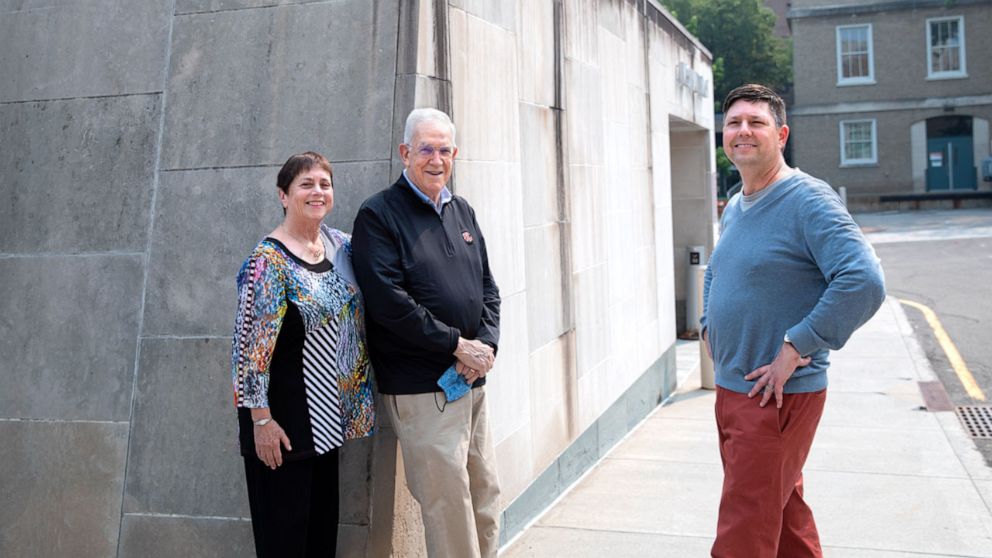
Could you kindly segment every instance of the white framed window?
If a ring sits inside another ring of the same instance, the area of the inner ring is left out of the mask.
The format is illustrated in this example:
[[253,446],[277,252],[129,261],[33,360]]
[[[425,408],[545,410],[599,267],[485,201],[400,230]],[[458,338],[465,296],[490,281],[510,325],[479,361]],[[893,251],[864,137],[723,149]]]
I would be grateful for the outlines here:
[[837,85],[858,85],[875,83],[874,74],[872,28],[871,24],[864,24],[860,25],[845,25],[836,27]]
[[877,164],[877,144],[876,119],[866,119],[864,120],[845,120],[840,122],[840,142],[841,166],[856,166]]
[[967,77],[966,64],[964,16],[932,18],[926,20],[927,60],[928,79],[942,79]]

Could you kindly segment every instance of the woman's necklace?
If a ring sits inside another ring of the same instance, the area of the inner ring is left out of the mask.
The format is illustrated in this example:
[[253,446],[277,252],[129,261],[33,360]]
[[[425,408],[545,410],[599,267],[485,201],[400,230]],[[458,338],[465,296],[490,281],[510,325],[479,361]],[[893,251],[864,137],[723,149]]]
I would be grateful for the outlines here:
[[292,233],[284,223],[281,225],[288,236],[300,244],[302,248],[306,251],[312,262],[318,262],[323,258],[324,252],[324,247],[318,236],[318,241],[315,247],[311,241],[303,241],[294,235]]
[[319,262],[322,258],[324,251],[322,246],[316,248],[309,246],[304,247],[308,252],[312,260]]

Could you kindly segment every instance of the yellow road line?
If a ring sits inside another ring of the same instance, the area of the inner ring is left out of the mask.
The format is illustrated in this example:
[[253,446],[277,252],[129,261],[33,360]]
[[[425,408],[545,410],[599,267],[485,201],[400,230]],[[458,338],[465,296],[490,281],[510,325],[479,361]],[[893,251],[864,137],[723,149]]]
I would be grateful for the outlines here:
[[964,360],[942,325],[934,311],[920,303],[904,299],[898,299],[903,304],[915,308],[921,311],[933,331],[938,342],[944,351],[950,363],[962,384],[973,399],[984,401],[986,397],[969,370]]

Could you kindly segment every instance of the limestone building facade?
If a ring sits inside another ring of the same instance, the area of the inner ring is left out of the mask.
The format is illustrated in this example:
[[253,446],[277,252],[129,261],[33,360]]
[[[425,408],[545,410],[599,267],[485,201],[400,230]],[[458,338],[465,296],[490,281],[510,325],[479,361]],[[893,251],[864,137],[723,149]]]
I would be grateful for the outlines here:
[[[405,116],[413,107],[434,106],[450,112],[458,128],[459,154],[451,187],[476,207],[503,299],[501,352],[488,387],[504,498],[503,541],[514,535],[675,388],[676,300],[685,298],[685,246],[713,244],[714,187],[711,55],[653,0],[92,0],[86,1],[6,2],[0,24],[0,236],[0,437],[6,450],[0,465],[0,556],[247,556],[253,548],[232,400],[229,365],[236,270],[253,245],[282,219],[274,187],[276,171],[289,154],[314,148],[334,164],[336,206],[328,223],[347,231],[362,200],[393,182],[402,168],[397,153]],[[416,507],[405,488],[397,443],[385,419],[375,437],[348,445],[342,456],[341,557],[422,556]]]

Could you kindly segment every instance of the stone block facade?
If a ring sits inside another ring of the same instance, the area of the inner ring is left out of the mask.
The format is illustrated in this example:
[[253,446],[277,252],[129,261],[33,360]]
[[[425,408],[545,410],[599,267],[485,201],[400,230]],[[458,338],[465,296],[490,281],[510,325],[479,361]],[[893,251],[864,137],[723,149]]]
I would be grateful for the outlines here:
[[[503,298],[501,351],[488,388],[504,496],[504,541],[562,492],[674,388],[675,299],[684,243],[712,244],[712,93],[676,82],[679,63],[711,82],[710,54],[653,0],[415,1],[108,0],[36,2],[13,2],[0,21],[0,60],[7,76],[0,87],[0,219],[0,285],[5,319],[0,320],[0,437],[9,447],[0,480],[8,504],[0,514],[0,556],[244,556],[253,550],[230,384],[229,363],[236,269],[255,243],[281,220],[274,176],[287,155],[312,148],[327,155],[334,166],[336,207],[327,222],[347,231],[362,200],[395,180],[404,118],[413,107],[434,106],[453,114],[459,151],[451,188],[475,206]],[[405,488],[400,451],[387,420],[372,439],[348,444],[343,454],[339,556],[416,556],[424,553],[417,506]]]

